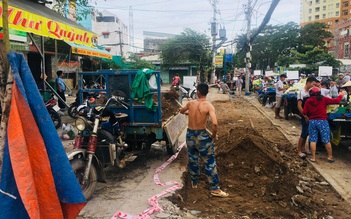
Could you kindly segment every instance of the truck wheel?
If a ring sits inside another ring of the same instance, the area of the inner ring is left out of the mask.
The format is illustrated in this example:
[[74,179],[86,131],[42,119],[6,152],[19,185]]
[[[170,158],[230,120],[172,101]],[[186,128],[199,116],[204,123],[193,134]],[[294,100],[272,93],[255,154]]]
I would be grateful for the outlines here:
[[97,182],[97,172],[93,164],[92,164],[90,168],[89,175],[88,179],[85,185],[82,184],[83,180],[86,164],[83,160],[79,159],[74,159],[70,162],[74,173],[80,185],[84,196],[87,200],[91,198],[96,188]]

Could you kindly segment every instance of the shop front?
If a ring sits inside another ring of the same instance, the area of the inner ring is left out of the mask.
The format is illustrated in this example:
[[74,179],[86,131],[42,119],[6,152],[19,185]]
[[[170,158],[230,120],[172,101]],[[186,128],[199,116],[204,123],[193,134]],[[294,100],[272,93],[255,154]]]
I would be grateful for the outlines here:
[[[9,0],[8,22],[10,30],[11,49],[26,54],[29,65],[35,78],[39,85],[41,79],[47,77],[50,79],[56,77],[55,73],[59,68],[59,64],[61,61],[69,63],[75,61],[79,64],[78,56],[85,56],[112,59],[110,53],[97,47],[97,35],[73,21],[64,17],[60,14],[42,5],[30,0]],[[2,15],[3,11],[2,4],[0,0],[0,27],[2,27]]]

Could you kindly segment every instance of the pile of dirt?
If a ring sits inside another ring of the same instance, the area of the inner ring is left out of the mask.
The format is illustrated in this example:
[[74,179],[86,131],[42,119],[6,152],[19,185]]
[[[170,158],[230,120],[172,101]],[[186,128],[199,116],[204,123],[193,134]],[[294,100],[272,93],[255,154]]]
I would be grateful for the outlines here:
[[181,107],[178,103],[179,98],[179,94],[174,90],[171,90],[167,92],[163,92],[161,95],[162,107],[162,120],[165,121],[170,117],[178,112],[180,107]]
[[[228,198],[217,198],[210,195],[204,170],[197,189],[191,188],[189,174],[184,172],[184,187],[174,195],[172,199],[180,208],[197,211],[202,218],[240,218],[244,216],[251,218],[321,218],[331,215],[336,218],[347,218],[347,215],[351,215],[350,207],[314,169],[307,162],[297,158],[296,151],[292,150],[293,146],[286,139],[272,124],[269,120],[264,118],[253,106],[242,100],[214,103],[219,121],[219,139],[216,143],[216,157],[221,189],[231,194]],[[259,127],[252,129],[251,118],[260,123]],[[271,135],[263,135],[268,128]]]

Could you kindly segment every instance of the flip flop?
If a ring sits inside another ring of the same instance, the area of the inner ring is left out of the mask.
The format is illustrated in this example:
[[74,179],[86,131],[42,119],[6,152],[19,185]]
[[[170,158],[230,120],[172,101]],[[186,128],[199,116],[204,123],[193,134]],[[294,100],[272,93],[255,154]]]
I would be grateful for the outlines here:
[[331,163],[335,162],[335,160],[333,159],[328,159],[328,162]]
[[315,163],[317,161],[310,158],[309,161],[313,163]]
[[217,197],[228,197],[229,195],[229,194],[221,190],[220,189],[218,193],[214,192],[211,192],[211,195]]
[[301,152],[304,153],[306,155],[311,155],[313,154],[309,151],[303,151],[305,152]]

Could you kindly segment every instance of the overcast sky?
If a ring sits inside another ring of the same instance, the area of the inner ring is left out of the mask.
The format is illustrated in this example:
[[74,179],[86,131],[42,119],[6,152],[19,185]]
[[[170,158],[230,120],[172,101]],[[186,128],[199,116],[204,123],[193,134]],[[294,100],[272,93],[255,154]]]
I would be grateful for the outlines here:
[[[210,36],[210,23],[213,17],[213,8],[211,2],[214,0],[96,0],[96,7],[100,10],[107,10],[116,15],[129,27],[129,7],[132,6],[133,10],[134,38],[135,46],[142,47],[143,31],[148,31],[177,34],[181,33],[185,28],[190,28],[205,33]],[[217,19],[218,23],[226,28],[227,32],[227,39],[232,40],[236,36],[245,32],[247,28],[244,10],[244,4],[248,5],[248,0],[219,0],[218,7]],[[273,14],[269,24],[284,24],[290,21],[300,23],[300,0],[281,0]],[[255,28],[259,26],[271,3],[271,0],[252,0],[253,3],[256,2],[253,13],[252,19],[251,28]]]

